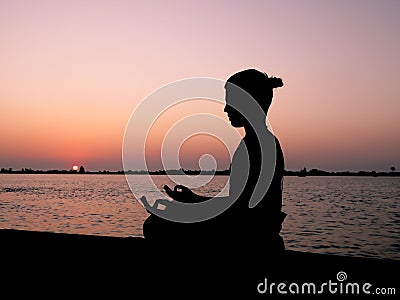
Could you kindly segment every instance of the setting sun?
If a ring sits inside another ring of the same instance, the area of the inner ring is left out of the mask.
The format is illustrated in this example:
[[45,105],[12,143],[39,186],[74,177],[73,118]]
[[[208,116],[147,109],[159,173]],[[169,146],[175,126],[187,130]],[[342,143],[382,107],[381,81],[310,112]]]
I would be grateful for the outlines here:
[[76,165],[75,164],[72,168],[72,170],[77,171],[78,170],[78,166]]

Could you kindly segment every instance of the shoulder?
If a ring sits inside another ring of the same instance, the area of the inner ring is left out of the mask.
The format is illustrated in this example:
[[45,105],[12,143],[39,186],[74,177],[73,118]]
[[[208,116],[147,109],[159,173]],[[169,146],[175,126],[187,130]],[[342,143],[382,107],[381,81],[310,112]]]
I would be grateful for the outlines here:
[[233,159],[234,158],[242,157],[246,152],[247,154],[247,147],[245,142],[243,138],[238,145],[233,155]]

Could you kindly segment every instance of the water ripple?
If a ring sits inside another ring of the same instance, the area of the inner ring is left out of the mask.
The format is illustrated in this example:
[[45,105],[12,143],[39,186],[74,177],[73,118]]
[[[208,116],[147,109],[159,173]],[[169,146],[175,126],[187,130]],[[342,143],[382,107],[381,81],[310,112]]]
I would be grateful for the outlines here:
[[[328,254],[400,259],[400,178],[392,177],[383,178],[357,177],[285,177],[284,184],[283,211],[288,214],[283,224],[282,233],[287,249],[303,251],[311,251]],[[45,231],[118,236],[142,236],[142,225],[148,214],[134,197],[129,188],[123,175],[81,175],[77,174],[59,175],[42,174],[36,175],[0,174],[0,223],[2,228],[10,228]],[[217,176],[208,185],[195,190],[200,194],[217,195],[228,181],[228,176]],[[151,197],[148,193],[149,189],[140,175],[132,175],[138,190]],[[175,185],[165,176],[154,176],[155,183],[161,191],[164,184]]]

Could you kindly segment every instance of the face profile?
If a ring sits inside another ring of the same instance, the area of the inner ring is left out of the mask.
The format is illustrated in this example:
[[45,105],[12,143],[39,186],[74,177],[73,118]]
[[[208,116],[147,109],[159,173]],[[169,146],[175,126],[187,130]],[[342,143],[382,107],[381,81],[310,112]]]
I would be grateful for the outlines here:
[[237,109],[233,108],[238,106],[234,106],[231,104],[233,100],[231,96],[230,98],[227,91],[226,100],[226,104],[224,108],[224,112],[226,113],[228,118],[230,122],[233,127],[244,127],[245,123],[245,118]]

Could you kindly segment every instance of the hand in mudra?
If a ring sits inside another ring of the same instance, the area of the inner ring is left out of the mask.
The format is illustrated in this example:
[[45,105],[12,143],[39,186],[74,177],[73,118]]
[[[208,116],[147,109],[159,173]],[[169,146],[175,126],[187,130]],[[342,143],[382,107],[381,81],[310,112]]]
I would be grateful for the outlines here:
[[173,199],[179,202],[186,203],[194,203],[199,202],[201,201],[200,196],[196,194],[188,188],[182,185],[176,185],[173,190],[166,185],[165,184],[164,188],[167,194]]

